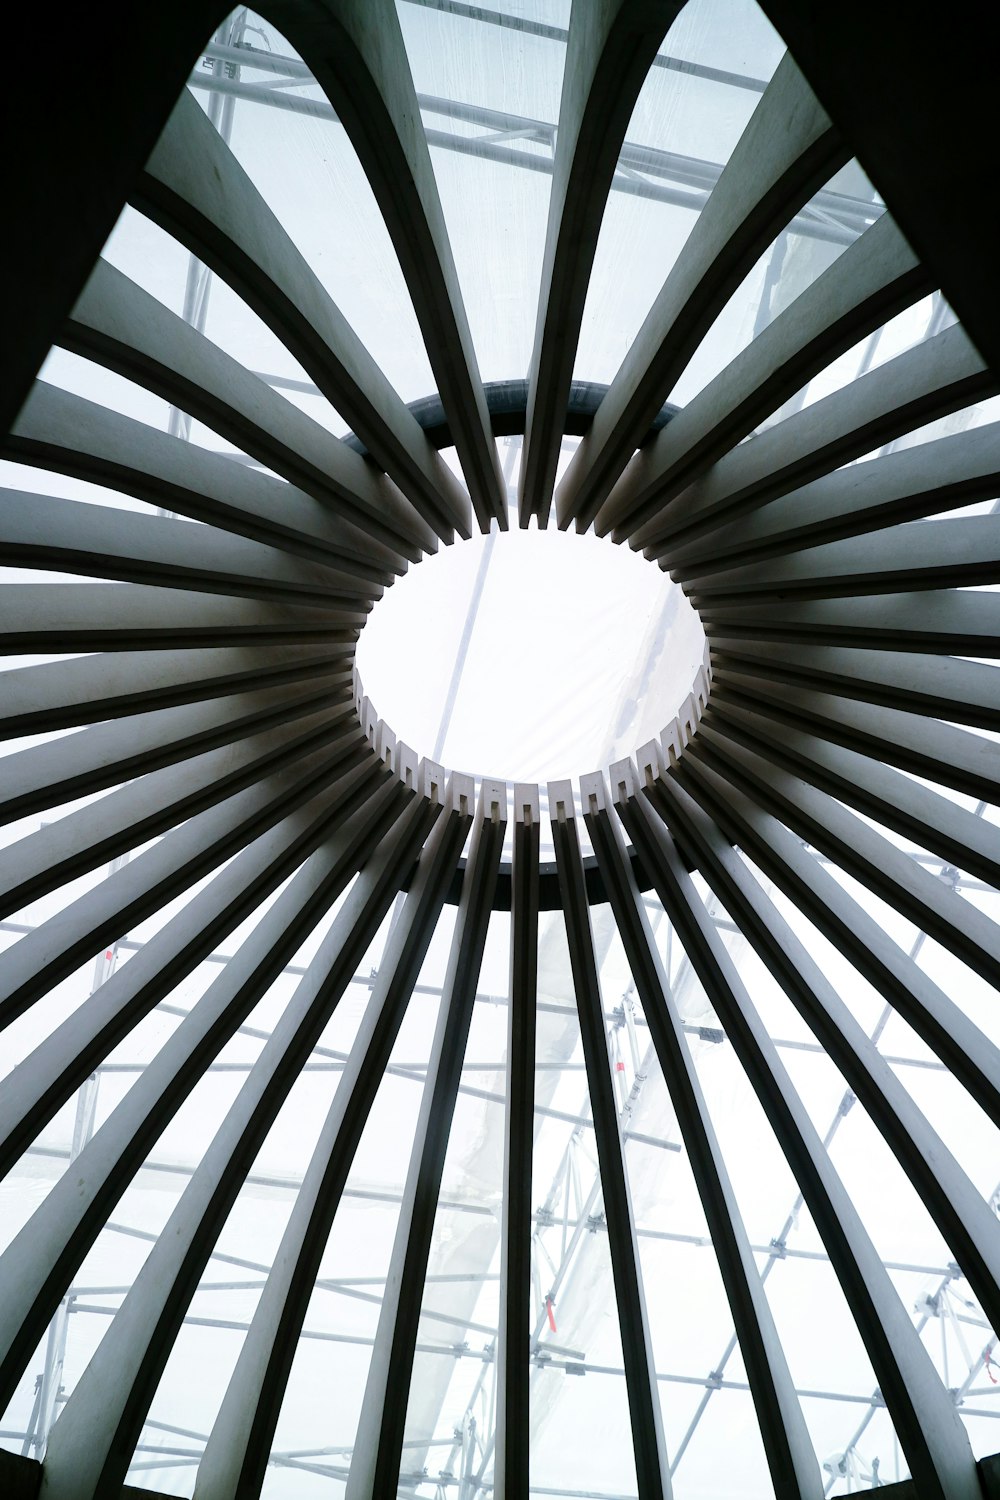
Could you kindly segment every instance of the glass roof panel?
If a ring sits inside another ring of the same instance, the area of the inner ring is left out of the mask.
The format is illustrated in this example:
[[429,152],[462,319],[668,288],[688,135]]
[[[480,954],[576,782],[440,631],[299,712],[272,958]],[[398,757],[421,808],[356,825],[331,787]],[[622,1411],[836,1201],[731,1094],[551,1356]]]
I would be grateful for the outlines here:
[[549,33],[568,21],[569,4],[517,6],[517,24],[490,24],[489,20],[446,8],[397,0],[397,8],[429,145],[437,185],[482,378],[489,381],[524,377],[531,355],[551,182],[551,162],[566,46]]
[[[231,114],[231,150],[353,329],[405,402],[430,394],[435,388],[416,319],[395,253],[371,189],[347,135],[299,54],[269,21],[248,12],[248,45],[266,56],[238,62],[239,83],[245,86]],[[197,92],[216,87],[207,69],[196,69],[191,82]]]

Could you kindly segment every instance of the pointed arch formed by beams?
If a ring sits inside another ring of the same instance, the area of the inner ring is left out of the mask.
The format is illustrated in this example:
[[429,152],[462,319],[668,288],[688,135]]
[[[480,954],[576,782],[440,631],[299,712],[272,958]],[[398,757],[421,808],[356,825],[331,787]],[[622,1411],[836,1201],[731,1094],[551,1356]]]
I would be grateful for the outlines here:
[[641,445],[598,513],[595,525],[600,534],[611,532],[616,540],[627,539],[720,457],[846,349],[932,289],[927,272],[887,214],[883,215],[685,406],[669,434]]
[[634,104],[664,35],[680,9],[682,0],[602,0],[596,4],[571,8],[534,344],[529,371],[529,402],[519,480],[519,523],[523,528],[534,515],[540,527],[547,525],[563,429],[563,413],[570,388],[586,298],[607,197]]
[[465,492],[427,443],[404,404],[192,96],[186,91],[176,106],[132,196],[133,204],[188,246],[189,250],[219,273],[273,329],[335,407],[363,438],[370,452],[400,488],[417,513],[412,519],[404,514],[396,523],[410,536],[420,536],[419,519],[432,515],[443,534],[471,535]]
[[506,492],[490,431],[477,362],[394,1],[392,0],[273,0],[268,11],[312,63],[316,76],[346,128],[374,192],[397,253],[449,421],[478,524],[485,531],[494,519],[502,530],[507,526]]
[[811,195],[850,156],[842,137],[822,110],[790,57],[785,56],[756,108],[621,367],[586,439],[576,452],[556,494],[558,525],[584,530],[591,524],[706,331],[760,254]]

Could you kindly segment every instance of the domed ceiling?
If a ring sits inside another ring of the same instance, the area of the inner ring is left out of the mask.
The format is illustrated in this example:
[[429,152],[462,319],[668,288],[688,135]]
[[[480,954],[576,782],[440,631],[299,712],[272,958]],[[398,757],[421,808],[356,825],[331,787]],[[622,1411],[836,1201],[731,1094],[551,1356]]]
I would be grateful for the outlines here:
[[0,1446],[0,1474],[49,1500],[94,1500],[134,1490],[206,1500],[566,1496],[602,1500],[813,1500],[897,1482],[919,1500],[983,1500],[1000,1443],[996,1332],[1000,1325],[1000,837],[997,380],[769,22],[750,0],[506,0],[496,8],[438,0],[275,0],[263,16],[239,7],[187,59],[191,75],[4,444],[0,1053]]

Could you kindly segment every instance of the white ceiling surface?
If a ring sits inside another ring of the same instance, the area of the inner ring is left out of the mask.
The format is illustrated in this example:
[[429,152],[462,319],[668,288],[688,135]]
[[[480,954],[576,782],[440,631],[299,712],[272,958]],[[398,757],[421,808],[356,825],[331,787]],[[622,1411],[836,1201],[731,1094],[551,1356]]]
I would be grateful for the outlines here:
[[[444,752],[445,763],[514,779],[579,774],[635,747],[669,717],[688,690],[703,648],[697,624],[682,633],[686,600],[654,566],[591,538],[531,532],[497,539]],[[533,1376],[532,1483],[543,1488],[631,1496],[635,1479],[607,1240],[601,1229],[587,1091],[562,918],[551,914],[541,924],[537,1104],[580,1121],[536,1115],[534,1200],[552,1219],[536,1233],[537,1288],[544,1298],[581,1214],[584,1222],[551,1315],[539,1306],[540,1343],[553,1363]],[[434,1474],[488,1435],[493,1365],[483,1359],[496,1324],[509,918],[494,914],[462,1082],[449,1151],[442,1194],[472,1211],[439,1208],[409,1407],[404,1466],[430,1474],[415,1493],[435,1495]],[[378,1277],[386,1271],[437,997],[415,994],[328,1243],[317,1287],[295,1359],[264,1494],[270,1498],[341,1495],[378,1311]],[[232,1211],[218,1249],[250,1265],[211,1260],[154,1402],[129,1483],[186,1496],[259,1291],[369,993],[363,977],[380,962],[383,930],[271,1132]],[[631,1128],[665,1145],[631,1141],[626,1151],[640,1243],[668,1445],[676,1453],[733,1329],[696,1192],[677,1125],[608,912],[593,912],[614,1072]],[[336,123],[236,103],[232,147],[405,400],[430,394],[434,383],[396,260],[355,156]],[[795,1012],[710,899],[752,992],[821,1133],[838,1121],[832,1154],[885,1261],[917,1268],[891,1273],[917,1322],[946,1277],[952,1313],[928,1318],[923,1338],[952,1386],[991,1336],[927,1213],[858,1103],[841,1114],[846,1086]],[[529,363],[550,178],[435,149],[433,160],[484,379],[522,378]],[[162,1225],[295,985],[294,972],[276,983],[168,1127],[81,1268],[66,1329],[62,1389],[69,1393]],[[366,689],[395,730],[425,754],[436,737],[483,539],[415,566],[377,608],[359,652]],[[760,1266],[790,1215],[789,1251],[821,1252],[821,1245],[762,1112],[655,900],[650,910],[684,1019],[709,1033],[690,1040]],[[842,1452],[868,1411],[876,1381],[835,1278],[822,1257],[776,1259],[766,1286],[821,1461]],[[418,90],[552,122],[558,117],[562,44],[401,2],[398,9]],[[604,221],[575,375],[609,382],[695,218],[690,210],[614,193]],[[910,1030],[786,901],[774,897],[869,1030],[957,1157],[987,1197],[1000,1182],[997,1133]],[[115,1050],[93,1084],[61,1112],[0,1190],[0,1243],[7,1243],[62,1172],[93,1095],[97,1128],[219,970],[205,962]],[[723,164],[757,100],[756,93],[657,68],[641,93],[627,138]],[[673,1478],[678,1500],[771,1494],[760,1437],[746,1390],[715,1391]],[[662,50],[716,68],[768,79],[782,49],[761,14],[743,0],[691,0]],[[174,911],[170,907],[82,968],[8,1031],[0,1071],[7,1072]],[[129,209],[107,247],[107,258],[179,312],[189,259],[167,236]],[[305,377],[277,340],[222,283],[212,280],[205,332],[250,368],[293,379]],[[994,993],[964,966],[865,893],[865,904],[992,1038],[1000,1040]],[[754,333],[767,256],[731,300],[673,395],[686,401]],[[165,402],[75,356],[54,352],[43,377],[163,429],[170,417]],[[771,311],[821,272],[838,247],[792,235]],[[989,1369],[979,1374],[964,1413],[977,1453],[1000,1450],[1000,1404]],[[858,1445],[860,1470],[889,1480],[904,1472],[886,1412],[878,1408]],[[138,501],[16,465],[3,465],[9,485],[147,511]],[[894,321],[873,352],[875,363],[924,336],[931,300]],[[46,1346],[2,1423],[4,1445],[19,1450]],[[441,986],[453,913],[446,911],[421,975],[421,986]],[[98,877],[84,877],[11,920],[31,925],[57,910]],[[565,26],[568,4],[507,4],[506,10]],[[345,424],[319,397],[285,393],[339,434]],[[245,40],[287,55],[292,50],[265,20]],[[996,414],[992,402],[948,420],[952,430]],[[855,377],[863,349],[839,360],[834,380]],[[213,432],[194,422],[190,440],[231,452]],[[962,892],[996,916],[996,892]],[[727,1382],[744,1380],[738,1349],[723,1370]],[[807,388],[798,405],[827,394],[831,379]],[[858,1485],[851,1475],[832,1477],[832,1494]],[[315,933],[295,962],[307,963],[323,932]],[[850,192],[864,193],[860,172],[847,168]]]

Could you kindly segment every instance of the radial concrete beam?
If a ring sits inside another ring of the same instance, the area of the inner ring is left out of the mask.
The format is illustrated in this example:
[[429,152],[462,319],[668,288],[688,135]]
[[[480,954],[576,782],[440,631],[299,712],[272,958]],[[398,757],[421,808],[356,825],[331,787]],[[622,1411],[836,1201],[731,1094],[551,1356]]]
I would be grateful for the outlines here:
[[848,150],[791,59],[786,54],[763,95],[633,343],[586,437],[582,440],[556,493],[558,525],[585,529],[593,521],[709,327],[761,253],[816,189],[848,158]]
[[907,1022],[955,1076],[994,1122],[1000,1122],[1000,1050],[870,913],[788,828],[701,758],[690,756],[663,785],[673,804],[670,819],[679,839],[700,808],[747,855]]
[[[75,1158],[72,1169],[55,1184],[44,1203],[0,1258],[0,1393],[12,1393],[47,1324],[108,1217],[165,1128],[222,1049],[367,859],[390,827],[403,816],[408,794],[395,778],[373,791],[351,817],[341,816],[320,847],[298,868],[298,873],[145,1069],[140,1088],[132,1088]],[[13,1079],[23,1097],[40,1072],[53,1070],[44,1094],[35,1084],[36,1098],[27,1119],[36,1120],[64,1083],[66,1038],[55,1033],[22,1066],[30,1080]],[[99,992],[105,1026],[98,1031],[89,1016],[72,1018],[91,1028],[90,1036],[79,1038],[92,1058],[106,1052],[113,1038],[150,1008],[145,998],[111,1020],[103,986]],[[271,890],[278,883],[273,865],[257,870],[259,888],[265,875]],[[18,1133],[23,1136],[28,1122],[22,1119]]]
[[[121,934],[177,896],[295,808],[312,799],[330,779],[368,756],[359,746],[342,753],[336,748],[323,749],[274,769],[276,773],[196,815],[63,908],[0,955],[0,1028],[7,1025],[82,963],[119,938]],[[127,831],[122,832],[121,844],[128,849]]]
[[494,1492],[512,1500],[529,1500],[529,1445],[523,1440],[530,1423],[531,1285],[533,1214],[533,1178],[539,899],[539,799],[537,785],[515,784],[513,791],[514,828],[511,885],[510,988],[507,1037],[507,1107],[505,1119],[500,1298],[497,1344],[497,1384],[494,1444]]
[[[377,1500],[397,1489],[421,1304],[442,1175],[479,978],[507,818],[507,788],[503,782],[483,780],[473,825],[471,850],[465,872],[438,1017],[429,1053],[421,1105],[415,1128],[382,1306],[362,1402],[346,1494],[349,1500]],[[468,804],[474,791],[470,777],[464,797]]]
[[132,494],[141,501],[315,560],[319,557],[358,576],[386,582],[423,554],[425,541],[433,551],[434,539],[429,527],[421,541],[376,540],[337,514],[330,503],[243,464],[39,381],[34,388],[5,444],[5,456]]
[[356,723],[323,705],[300,718],[292,718],[261,733],[201,753],[132,781],[103,797],[50,822],[0,850],[0,910],[5,916],[127,851],[136,848],[203,810],[266,778],[268,774],[298,761],[307,776],[312,756],[343,756],[359,749],[363,741]]
[[348,423],[409,502],[393,511],[365,507],[366,518],[401,540],[421,541],[431,515],[436,517],[435,533],[469,535],[468,497],[428,442],[412,416],[191,94],[181,97],[132,195],[133,204],[174,235],[228,283],[274,331]]
[[22,584],[0,597],[0,651],[6,654],[128,651],[139,649],[239,645],[341,645],[348,654],[366,617],[365,611],[309,608],[155,586],[84,583],[78,584]]
[[1000,731],[1000,671],[989,665],[946,655],[898,652],[893,639],[885,649],[817,644],[798,645],[777,640],[752,640],[718,627],[712,635],[712,668],[723,667],[763,678],[796,690],[833,692],[851,700],[962,723],[979,728]]
[[194,1494],[216,1500],[232,1500],[259,1494],[264,1479],[283,1397],[321,1260],[351,1167],[469,831],[470,814],[461,810],[460,799],[472,789],[462,778],[452,778],[440,822],[425,844],[404,905],[388,939],[362,1022],[320,1135],[199,1468]]
[[742,444],[665,507],[656,520],[639,529],[630,540],[650,556],[670,560],[674,547],[704,536],[724,520],[728,522],[920,426],[995,393],[998,383],[958,325],[954,325]]
[[334,921],[183,1194],[51,1432],[46,1452],[46,1500],[69,1500],[115,1493],[123,1482],[158,1383],[192,1297],[244,1179],[304,1063],[322,1033],[410,869],[425,834],[427,810],[423,800],[415,797],[407,814],[396,820],[349,890]]
[[980,515],[896,525],[855,538],[804,548],[783,557],[754,561],[743,566],[686,578],[685,591],[698,608],[722,606],[728,603],[759,602],[782,603],[794,599],[842,598],[928,589],[960,589],[993,584],[1000,575],[1000,515]]
[[[54,1028],[7,1077],[0,1105],[0,1175],[5,1175],[59,1108],[132,1029],[281,883],[330,838],[338,850],[338,828],[371,802],[368,839],[381,837],[380,819],[392,782],[371,759],[332,773],[326,784],[265,829],[203,886],[195,909],[182,908],[94,991],[87,1004]],[[243,972],[243,949],[222,968],[225,974]],[[390,817],[401,811],[398,797],[387,799]],[[256,939],[245,949],[248,956],[256,954]],[[325,856],[319,857],[315,868],[326,868]],[[313,890],[309,876],[302,889]],[[365,842],[355,846],[364,854]]]
[[529,368],[529,401],[519,479],[519,523],[524,528],[533,514],[544,528],[548,519],[585,303],[608,195],[635,102],[664,35],[681,7],[680,0],[599,0],[571,7],[533,351]]
[[635,1225],[617,1103],[609,1064],[607,1032],[583,873],[572,783],[561,781],[548,784],[548,801],[559,883],[595,1135],[628,1398],[637,1489],[640,1500],[671,1500],[671,1479]]
[[[816,1500],[824,1492],[817,1459],[693,1061],[638,887],[633,875],[618,821],[613,819],[602,774],[581,778],[584,815],[650,1035],[677,1119],[706,1218],[741,1349],[777,1500]],[[610,769],[614,800],[622,803],[637,791],[632,762],[619,762]]]
[[233,695],[293,683],[322,683],[333,703],[352,682],[352,666],[336,648],[308,647],[268,647],[240,648],[110,653],[0,672],[0,737],[5,739],[155,712],[218,698],[222,703]]
[[381,210],[404,275],[480,528],[485,531],[494,519],[503,530],[507,525],[506,490],[491,432],[478,365],[397,12],[393,0],[316,0],[307,7],[298,0],[275,0],[269,12],[308,63],[347,132]]
[[129,781],[133,776],[149,774],[161,768],[321,711],[330,730],[354,718],[355,708],[347,686],[335,695],[326,682],[304,681],[114,720],[4,756],[0,795],[0,820],[12,821]]
[[993,741],[919,713],[857,702],[829,691],[811,691],[755,674],[752,663],[716,665],[712,680],[712,702],[722,710],[729,704],[767,717],[776,726],[808,733],[930,780],[977,799],[1000,804],[1000,764]]
[[993,986],[1000,984],[1000,925],[912,859],[892,841],[825,794],[738,743],[706,717],[700,724],[696,751],[689,746],[688,754],[703,755],[740,789],[745,791],[863,884],[947,948]]
[[8,565],[152,585],[363,612],[383,593],[382,587],[319,563],[288,555],[285,551],[205,526],[26,492],[7,490],[0,519],[0,548]]
[[809,731],[778,724],[753,710],[713,694],[711,723],[726,735],[881,824],[951,864],[1000,890],[1000,828],[937,792],[864,753],[830,743]]
[[625,539],[806,384],[808,380],[863,337],[932,289],[932,282],[888,214],[884,214],[737,355],[673,418],[670,427],[642,446],[619,479],[597,517],[596,528],[601,535],[611,531],[618,542]]
[[718,639],[744,638],[748,641],[782,641],[802,645],[861,646],[903,653],[913,651],[977,657],[1000,657],[1000,597],[990,591],[930,590],[922,593],[897,593],[868,597],[784,603],[779,613],[769,604],[711,604],[700,611],[712,647]]
[[[213,429],[224,438],[364,530],[404,529],[408,537],[414,525],[410,508],[391,480],[277,391],[102,258],[58,337],[62,346],[94,360],[150,390]],[[442,524],[436,514],[425,518],[431,526]]]
[[860,1217],[785,1070],[738,973],[664,825],[641,795],[618,804],[623,821],[653,878],[657,893],[752,1085],[800,1187],[870,1357],[880,1389],[921,1494],[943,1500],[981,1500],[978,1479],[963,1426],[952,1402],[862,1223]]
[[[869,1114],[957,1259],[989,1322],[1000,1321],[1000,1223],[987,1200],[959,1164],[847,1005],[731,844],[702,817],[689,817],[686,824],[689,847],[693,844],[701,872]],[[666,818],[673,816],[676,802],[658,780],[649,794]]]
[[1000,423],[993,423],[909,447],[831,472],[740,518],[719,525],[687,544],[671,546],[664,560],[676,582],[848,537],[993,498],[1000,487]]

